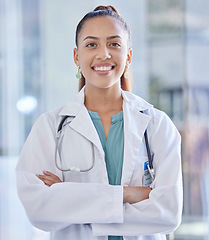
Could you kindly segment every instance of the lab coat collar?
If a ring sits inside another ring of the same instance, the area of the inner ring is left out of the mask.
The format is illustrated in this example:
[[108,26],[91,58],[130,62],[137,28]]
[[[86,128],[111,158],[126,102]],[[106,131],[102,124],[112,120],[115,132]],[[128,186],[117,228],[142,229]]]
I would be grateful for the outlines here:
[[61,116],[65,116],[65,115],[74,117],[74,118],[69,125],[72,128],[94,144],[98,149],[100,153],[104,154],[104,152],[98,135],[90,116],[87,109],[84,104],[84,94],[85,86],[76,96],[71,102],[64,106],[58,115]]
[[140,97],[136,95],[135,95],[132,93],[122,90],[120,91],[122,91],[122,95],[124,102],[128,104],[130,106],[128,107],[134,108],[139,111],[144,111],[149,109],[153,107],[153,106],[146,101]]
[[[84,95],[85,87],[80,90],[80,91],[73,100],[63,107],[59,113],[60,116],[68,115],[69,116],[77,116],[77,115],[83,106],[84,104]],[[129,107],[134,108],[139,111],[144,111],[153,107],[153,106],[140,97],[133,94],[129,92],[121,90],[122,92],[123,101],[129,105]]]

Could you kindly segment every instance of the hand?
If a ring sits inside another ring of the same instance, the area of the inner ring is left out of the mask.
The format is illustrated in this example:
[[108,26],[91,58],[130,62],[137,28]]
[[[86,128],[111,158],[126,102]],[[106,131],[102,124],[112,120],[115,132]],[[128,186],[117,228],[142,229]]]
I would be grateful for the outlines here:
[[149,199],[149,193],[150,193],[152,189],[149,187],[134,187],[124,186],[123,200],[124,204],[126,202],[131,204],[139,202],[146,199]]
[[40,175],[38,174],[36,175],[39,179],[43,181],[45,185],[50,186],[56,183],[58,183],[62,182],[59,177],[58,177],[52,173],[48,171],[43,171],[43,174],[45,175]]

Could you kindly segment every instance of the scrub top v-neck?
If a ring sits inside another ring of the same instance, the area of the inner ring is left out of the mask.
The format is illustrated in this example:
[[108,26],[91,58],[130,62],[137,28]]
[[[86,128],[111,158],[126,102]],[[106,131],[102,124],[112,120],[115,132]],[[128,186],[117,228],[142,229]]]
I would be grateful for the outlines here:
[[[121,183],[122,170],[123,166],[124,144],[124,131],[123,114],[123,110],[118,113],[112,116],[112,123],[109,130],[108,136],[106,139],[106,137],[102,123],[98,113],[96,112],[89,111],[89,113],[96,129],[100,139],[103,149],[105,153],[105,159],[108,176],[109,182],[109,184],[114,185],[120,185]],[[124,238],[121,236],[108,236],[108,240],[121,240]]]
[[103,149],[105,153],[105,159],[108,176],[109,182],[109,184],[114,185],[120,185],[121,183],[122,169],[123,165],[124,143],[124,133],[123,114],[123,110],[118,113],[112,116],[112,123],[110,127],[107,139],[104,130],[103,126],[98,113],[96,112],[89,111],[89,113],[96,129],[100,139]]

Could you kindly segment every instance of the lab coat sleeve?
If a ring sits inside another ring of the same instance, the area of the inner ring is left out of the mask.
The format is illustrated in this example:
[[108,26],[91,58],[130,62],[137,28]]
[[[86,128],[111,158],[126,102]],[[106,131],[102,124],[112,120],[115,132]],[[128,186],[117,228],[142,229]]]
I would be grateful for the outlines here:
[[19,197],[24,207],[28,217],[32,224],[36,227],[46,231],[54,231],[59,230],[73,224],[98,223],[110,223],[114,222],[121,223],[123,220],[123,190],[122,186],[111,186],[107,184],[87,183],[81,183],[67,182],[54,184],[50,187],[47,187],[35,174],[40,174],[45,170],[51,171],[62,179],[61,173],[55,166],[54,160],[55,146],[55,124],[52,116],[42,115],[34,125],[30,134],[26,141],[22,151],[16,168],[17,188]]
[[121,224],[93,224],[93,233],[95,236],[106,235],[132,236],[147,235],[159,233],[166,234],[175,230],[181,222],[182,206],[183,199],[182,188],[181,158],[180,153],[180,135],[175,127],[166,114],[165,114],[157,110],[152,113],[153,115],[153,119],[148,129],[150,148],[154,155],[154,167],[156,176],[152,186],[153,190],[150,192],[149,199],[133,204],[124,203],[124,222]]

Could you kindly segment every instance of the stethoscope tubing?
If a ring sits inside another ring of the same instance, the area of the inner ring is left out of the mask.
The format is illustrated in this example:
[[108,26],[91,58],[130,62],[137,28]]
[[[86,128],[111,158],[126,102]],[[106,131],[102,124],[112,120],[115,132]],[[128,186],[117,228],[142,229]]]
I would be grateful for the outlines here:
[[[95,156],[93,142],[92,144],[92,148],[93,158],[91,167],[90,167],[87,169],[81,169],[73,166],[69,168],[65,169],[61,168],[58,164],[57,159],[57,154],[59,153],[58,149],[59,141],[62,131],[64,124],[64,123],[68,117],[71,117],[67,115],[65,115],[62,119],[58,127],[56,140],[55,149],[55,164],[58,169],[63,172],[73,171],[78,172],[87,172],[91,170],[94,167],[95,163]],[[147,128],[144,133],[145,143],[147,152],[148,160],[148,169],[152,178],[153,181],[154,179],[154,175],[153,160],[151,154],[148,138],[147,133]],[[143,111],[140,112],[143,113]],[[61,160],[61,157],[60,158]]]
[[[73,171],[76,172],[87,172],[89,171],[94,167],[95,163],[95,156],[93,143],[91,143],[92,151],[92,164],[89,168],[85,169],[81,169],[77,167],[73,166],[69,168],[65,169],[61,168],[58,164],[57,158],[57,154],[60,152],[58,151],[59,145],[59,140],[61,136],[62,131],[65,120],[69,117],[71,117],[67,115],[65,116],[64,116],[60,123],[58,127],[56,139],[55,148],[55,164],[58,169],[63,172]],[[65,124],[65,125],[69,123],[69,122]],[[60,158],[61,160],[61,157]]]

